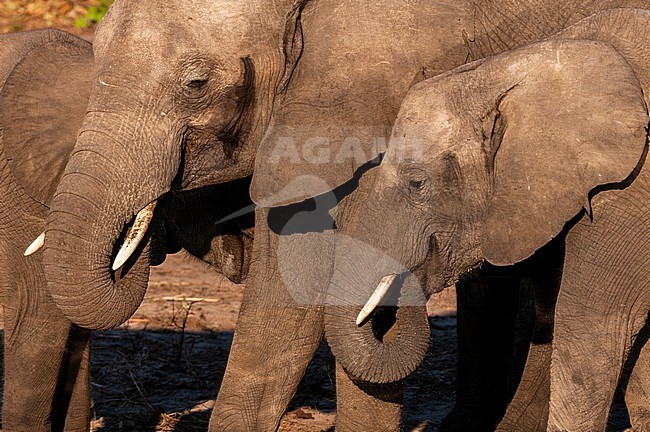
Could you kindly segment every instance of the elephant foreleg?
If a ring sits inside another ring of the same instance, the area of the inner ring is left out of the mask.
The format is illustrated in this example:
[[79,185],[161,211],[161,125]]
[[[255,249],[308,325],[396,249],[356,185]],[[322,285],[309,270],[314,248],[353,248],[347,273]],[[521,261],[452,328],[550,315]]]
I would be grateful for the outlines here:
[[387,384],[375,384],[363,382],[354,382],[337,362],[336,369],[336,382],[337,404],[336,431],[343,432],[369,431],[378,432],[400,432],[402,410],[403,388],[403,382]]
[[[275,431],[314,353],[323,337],[323,299],[330,277],[334,254],[335,234],[325,213],[313,218],[313,214],[288,213],[259,210],[256,215],[255,238],[250,274],[235,333],[227,368],[210,424],[210,431]],[[399,430],[401,407],[401,391],[363,390],[337,370],[337,384],[338,404],[337,429],[342,431],[373,430],[380,423],[385,431]]]
[[497,429],[500,432],[516,432],[520,431],[535,432],[546,432],[548,416],[548,407],[550,395],[550,374],[555,307],[560,286],[562,267],[562,261],[554,263],[552,267],[545,265],[538,267],[544,269],[542,273],[522,279],[522,289],[533,289],[535,302],[535,324],[524,372],[514,397]]
[[557,302],[551,371],[551,392],[548,431],[605,431],[608,414],[623,366],[633,345],[634,337],[645,325],[650,307],[650,276],[647,272],[647,245],[644,241],[650,228],[645,210],[635,207],[617,210],[616,201],[608,202],[608,213],[594,205],[594,214],[599,216],[591,222],[585,218],[573,227],[567,237],[566,257],[561,289]]
[[[70,364],[70,358],[82,354],[88,348],[81,348],[81,353],[69,344],[71,324],[54,305],[45,290],[43,277],[30,269],[21,273],[21,280],[17,283],[24,286],[15,290],[28,296],[17,296],[5,306],[5,332],[4,336],[5,350],[3,428],[9,431],[61,431],[65,430],[84,431],[89,430],[89,412],[90,406],[88,394],[87,369],[85,382],[73,385],[79,376],[79,364]],[[72,414],[70,427],[67,427],[67,417]],[[74,393],[65,389],[74,387],[78,389]]]
[[625,395],[625,400],[629,413],[631,423],[635,432],[650,432],[650,343],[648,339],[650,335],[650,318],[649,318],[642,332],[636,335],[635,345],[639,342],[640,348],[634,366],[629,379]]
[[90,331],[78,327],[73,325],[71,331],[68,343],[68,358],[66,372],[66,382],[64,386],[59,386],[63,391],[61,397],[70,400],[65,421],[65,432],[73,432],[88,431],[90,426],[90,407],[91,403],[90,390]]
[[[280,254],[290,253],[291,245],[286,249],[283,237],[269,230],[267,223],[267,211],[260,210],[256,217],[255,239],[250,271],[225,374],[210,423],[210,431],[273,431],[277,429],[281,418],[323,336],[322,308],[304,299],[292,288],[306,282],[303,277],[314,277],[313,281],[327,280],[328,273],[319,272],[322,266],[307,263],[312,259],[305,253],[297,257],[285,257]],[[293,246],[301,250],[300,240],[319,241],[316,234],[305,234],[305,238],[297,239]],[[312,254],[320,254],[321,248],[312,250]],[[305,288],[313,289],[318,288],[308,284]],[[289,261],[279,261],[284,257]]]
[[249,303],[241,310],[226,370],[210,422],[210,431],[275,431],[322,337],[322,315],[315,309],[294,307],[270,308]]

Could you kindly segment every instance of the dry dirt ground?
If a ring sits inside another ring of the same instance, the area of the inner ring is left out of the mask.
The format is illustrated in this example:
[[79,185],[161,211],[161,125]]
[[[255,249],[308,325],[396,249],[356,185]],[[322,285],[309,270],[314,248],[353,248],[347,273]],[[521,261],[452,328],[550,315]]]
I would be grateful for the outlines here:
[[[205,431],[224,370],[241,299],[243,286],[230,283],[203,264],[180,253],[171,257],[161,266],[153,269],[149,289],[144,302],[133,318],[119,328],[94,334],[92,345],[93,430],[98,432]],[[456,356],[454,291],[446,291],[430,303],[432,333],[430,350],[422,366],[406,383],[405,431],[435,431],[444,416],[453,407]],[[328,431],[333,429],[335,412],[334,363],[327,346],[323,343],[309,368],[279,429],[286,432]],[[0,0],[0,33],[53,26],[89,37],[93,28],[78,28],[73,25],[77,19],[86,15],[88,7],[99,4],[99,0]],[[621,431],[625,427],[613,426],[611,431]]]
[[[162,266],[153,269],[150,285],[144,302],[133,318],[118,329],[95,333],[93,341],[92,372],[94,431],[205,431],[224,370],[240,303],[243,286],[233,284],[198,261],[181,253],[170,257]],[[406,430],[433,430],[452,406],[456,349],[455,338],[454,297],[451,291],[442,296],[432,316],[432,346],[423,366],[406,384],[407,409],[405,422]],[[335,414],[334,363],[328,348],[323,343],[309,369],[282,423],[280,431],[300,432],[329,430],[333,427]]]

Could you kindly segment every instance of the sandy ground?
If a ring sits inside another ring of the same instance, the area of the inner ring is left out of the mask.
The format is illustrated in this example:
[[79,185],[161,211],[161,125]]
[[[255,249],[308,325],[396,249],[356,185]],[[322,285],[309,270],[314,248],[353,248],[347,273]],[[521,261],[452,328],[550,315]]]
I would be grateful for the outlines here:
[[[133,318],[118,329],[96,333],[93,340],[92,373],[94,431],[206,431],[210,413],[223,374],[244,286],[233,284],[201,263],[181,253],[168,258],[164,265],[153,269],[149,290],[142,305]],[[423,366],[407,381],[405,398],[407,405],[405,420],[406,430],[434,430],[453,405],[456,351],[455,338],[454,296],[451,290],[439,296],[432,311],[432,346]],[[323,343],[311,364],[287,413],[282,420],[280,431],[304,432],[332,430],[335,416],[334,362],[327,345]]]

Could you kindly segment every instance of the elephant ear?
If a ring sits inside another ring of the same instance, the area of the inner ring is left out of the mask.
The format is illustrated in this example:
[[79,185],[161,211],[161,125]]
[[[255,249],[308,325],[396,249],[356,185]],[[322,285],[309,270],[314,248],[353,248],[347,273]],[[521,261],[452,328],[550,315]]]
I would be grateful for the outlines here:
[[482,250],[484,258],[495,265],[509,265],[524,260],[562,231],[566,223],[584,209],[590,213],[589,195],[596,186],[622,182],[631,176],[644,154],[648,116],[640,84],[625,59],[610,46],[599,42],[564,41],[537,44],[495,58],[485,63],[489,74],[503,74],[504,69],[513,73],[505,90],[485,98],[493,102],[489,114],[483,116],[488,167],[492,170],[493,188],[483,223]]
[[81,126],[90,94],[93,65],[92,47],[90,43],[71,35],[66,37],[47,42],[30,50],[13,69],[0,93],[0,105],[2,112],[0,123],[4,148],[10,169],[17,182],[27,194],[46,206],[52,197],[76,140],[77,133]]
[[278,87],[278,91],[285,91],[293,75],[304,48],[303,33],[301,16],[304,8],[309,0],[294,0],[288,17],[285,25],[285,29],[283,37],[283,51],[285,59],[285,65],[283,74]]

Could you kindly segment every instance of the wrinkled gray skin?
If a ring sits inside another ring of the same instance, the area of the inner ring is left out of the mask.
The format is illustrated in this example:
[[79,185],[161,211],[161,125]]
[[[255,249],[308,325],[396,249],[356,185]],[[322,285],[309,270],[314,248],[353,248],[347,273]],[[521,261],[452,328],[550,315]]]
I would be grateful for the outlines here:
[[[426,296],[457,281],[462,274],[484,265],[506,274],[515,271],[528,280],[542,296],[562,281],[557,305],[550,382],[551,387],[548,426],[502,424],[499,430],[604,431],[609,409],[624,362],[648,316],[650,304],[644,254],[650,242],[650,221],[648,213],[650,174],[646,165],[648,113],[642,86],[626,57],[604,42],[550,40],[479,61],[414,86],[402,104],[382,165],[361,180],[360,188],[369,192],[349,209],[349,217],[339,222],[339,233],[345,237],[337,246],[335,269],[328,296],[357,298],[360,289],[367,299],[384,275],[425,268],[429,270],[421,288]],[[353,315],[346,322],[326,308],[326,334],[343,332],[355,326]],[[632,16],[619,11],[595,18],[594,22],[615,22],[616,17],[634,28]],[[629,389],[637,399],[644,394],[634,387],[644,383],[633,375]]]
[[[323,334],[322,299],[333,261],[333,221],[326,212],[354,190],[354,180],[332,195],[331,190],[351,179],[359,167],[376,156],[389,134],[401,100],[412,83],[485,55],[494,54],[553,33],[600,9],[613,6],[610,1],[539,2],[491,1],[400,3],[389,1],[270,0],[222,1],[212,0],[134,1],[116,0],[97,32],[95,42],[96,67],[89,109],[69,164],[55,195],[47,224],[46,273],[55,300],[72,322],[98,329],[119,324],[139,306],[145,287],[146,242],[122,271],[110,271],[117,246],[136,212],[167,192],[226,182],[255,173],[251,192],[258,205],[252,268],[227,369],[211,424],[211,430],[274,430]],[[338,367],[338,430],[363,430],[372,422],[380,430],[399,428],[401,385],[356,384]],[[648,0],[620,0],[614,4],[650,8]],[[424,308],[412,310],[422,329]],[[331,212],[339,216],[345,212],[342,205]],[[377,376],[368,379],[385,383],[387,377]],[[474,404],[466,403],[468,413],[476,412]],[[88,281],[100,282],[89,292]],[[405,375],[410,367],[389,376]]]
[[[75,142],[77,131],[82,123],[90,91],[93,62],[91,44],[77,37],[57,30],[43,30],[0,36],[0,147],[3,163],[0,174],[3,201],[0,217],[0,245],[3,259],[0,263],[1,302],[4,308],[4,374],[3,429],[9,431],[81,431],[89,429],[90,399],[88,371],[89,351],[89,332],[71,323],[54,303],[47,292],[41,252],[24,258],[24,250],[44,229],[46,215],[55,189]],[[251,204],[248,194],[250,177],[230,183],[167,195],[161,199],[158,211],[162,213],[156,228],[152,263],[161,263],[166,254],[184,248],[236,282],[240,282],[247,272],[252,242],[252,219],[251,215],[218,225],[218,219]]]
[[[47,293],[42,263],[42,254],[24,258],[24,250],[43,230],[51,196],[67,156],[56,151],[59,145],[71,145],[83,114],[84,100],[77,87],[88,86],[90,77],[83,69],[88,43],[69,34],[52,30],[45,30],[0,36],[0,153],[0,195],[3,201],[0,207],[0,292],[4,313],[4,391],[2,420],[4,430],[57,431],[82,431],[88,429],[90,408],[88,369],[88,332],[73,325],[56,306]],[[19,123],[10,119],[17,115],[24,117]],[[61,106],[69,109],[57,111]]]
[[[548,417],[548,402],[550,387],[551,344],[554,320],[555,304],[559,284],[548,283],[544,285],[538,283],[533,286],[537,312],[537,319],[524,375],[516,394],[497,430],[502,431],[518,430],[545,431]],[[646,99],[650,88],[650,69],[647,65],[650,59],[647,49],[650,43],[650,11],[637,9],[614,9],[599,13],[585,19],[554,36],[559,39],[585,39],[601,41],[611,44],[617,51],[623,55],[634,71],[642,86]],[[634,430],[645,431],[650,427],[650,410],[648,393],[650,378],[650,345],[646,343],[648,336],[647,326],[636,338],[625,366],[628,370],[633,368],[631,374],[623,376],[622,390],[626,390],[625,399]],[[552,278],[553,272],[547,272],[546,277]],[[556,271],[561,271],[560,265]]]

